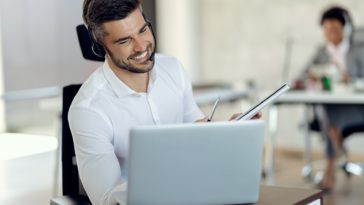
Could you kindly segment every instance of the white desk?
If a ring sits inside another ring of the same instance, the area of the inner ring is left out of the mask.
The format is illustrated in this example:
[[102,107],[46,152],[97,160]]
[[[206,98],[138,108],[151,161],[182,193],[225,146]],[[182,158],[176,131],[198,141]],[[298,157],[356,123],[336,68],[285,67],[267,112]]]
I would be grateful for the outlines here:
[[230,88],[223,88],[219,89],[213,88],[215,89],[208,89],[194,90],[193,94],[196,102],[199,106],[201,106],[214,103],[219,96],[220,98],[220,102],[227,102],[245,98],[247,98],[250,96],[250,92],[247,90],[237,90]]
[[58,145],[56,137],[39,135],[15,133],[0,133],[0,204],[32,204],[45,204],[54,193],[52,189],[55,185],[53,180],[58,173],[54,168],[54,164],[56,159],[57,153],[55,153]]
[[15,133],[0,133],[0,161],[4,161],[22,157],[33,155],[41,153],[53,151],[57,149],[58,145],[57,139],[55,137],[38,135],[29,134]]
[[[269,107],[269,132],[270,136],[269,141],[266,148],[266,164],[267,178],[269,183],[273,183],[274,177],[274,144],[277,132],[277,128],[278,108],[279,105],[300,104],[309,105],[306,108],[310,105],[319,104],[360,104],[364,105],[364,93],[355,93],[349,90],[346,92],[324,92],[302,91],[290,91],[286,93],[277,99],[273,105]],[[306,164],[303,170],[303,175],[308,177],[311,173],[312,168],[311,163],[311,144],[309,135],[308,124],[308,112],[306,111],[304,116],[306,123],[306,127],[304,135],[305,139],[305,150],[306,150],[304,158],[306,162]]]
[[335,93],[336,92],[323,92],[303,91],[290,91],[278,98],[275,102],[275,104],[364,104],[364,92],[360,93],[353,93],[352,91]]

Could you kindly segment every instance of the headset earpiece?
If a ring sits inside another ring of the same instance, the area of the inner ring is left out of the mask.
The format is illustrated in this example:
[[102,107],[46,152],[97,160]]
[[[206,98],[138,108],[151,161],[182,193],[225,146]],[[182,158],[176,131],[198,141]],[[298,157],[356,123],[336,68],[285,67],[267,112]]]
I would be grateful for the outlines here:
[[343,11],[342,13],[345,20],[344,33],[344,37],[347,39],[351,40],[352,38],[353,31],[353,27],[352,22],[346,11]]
[[106,54],[105,50],[104,50],[103,46],[98,43],[97,43],[96,39],[95,39],[91,28],[88,29],[89,33],[90,39],[92,43],[91,48],[93,52],[97,57],[104,58]]
[[95,42],[92,46],[92,50],[93,52],[96,56],[104,58],[106,54],[106,53],[104,49],[100,44],[96,43]]

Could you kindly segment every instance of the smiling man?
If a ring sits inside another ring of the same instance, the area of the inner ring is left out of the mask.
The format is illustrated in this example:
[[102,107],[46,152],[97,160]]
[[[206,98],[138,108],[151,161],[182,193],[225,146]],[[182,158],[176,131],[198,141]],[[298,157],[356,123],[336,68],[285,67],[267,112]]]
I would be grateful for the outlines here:
[[93,48],[98,55],[103,55],[102,49],[104,49],[105,61],[103,65],[95,71],[81,87],[72,104],[68,116],[74,141],[76,156],[81,180],[90,199],[93,204],[124,204],[127,178],[128,174],[127,169],[129,142],[129,128],[140,125],[152,125],[178,123],[190,123],[198,121],[206,121],[206,119],[194,101],[190,82],[181,65],[175,58],[155,53],[155,40],[150,23],[144,17],[139,0],[85,0],[83,10],[83,17],[97,48]]
[[[142,13],[142,8],[139,0],[85,0],[83,7],[83,18],[93,40],[93,51],[99,56],[105,56],[105,63],[96,70],[82,86],[74,99],[70,108],[68,118],[74,142],[77,163],[81,180],[92,204],[125,204],[128,172],[129,134],[130,129],[135,126],[201,122],[207,122],[207,119],[196,105],[193,96],[191,83],[178,60],[172,57],[154,53],[156,44],[151,25]],[[261,117],[260,112],[252,118],[256,119]],[[240,113],[232,115],[231,120],[237,117]]]

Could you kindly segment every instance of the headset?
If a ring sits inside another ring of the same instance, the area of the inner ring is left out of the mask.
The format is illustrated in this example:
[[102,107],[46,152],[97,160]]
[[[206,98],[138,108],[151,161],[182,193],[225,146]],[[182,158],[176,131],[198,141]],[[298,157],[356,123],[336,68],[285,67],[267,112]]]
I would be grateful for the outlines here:
[[97,57],[104,58],[106,54],[105,50],[102,45],[97,42],[93,34],[92,28],[88,27],[88,31],[90,39],[92,44],[91,47],[92,51]]
[[349,14],[347,10],[343,9],[342,13],[345,20],[344,33],[344,37],[350,41],[352,40],[353,36],[353,29],[354,31],[353,24],[352,19],[351,19]]
[[[97,41],[94,36],[93,31],[90,27],[88,27],[88,31],[92,45],[91,46],[92,51],[97,57],[104,58],[106,54],[104,47],[99,43]],[[141,11],[144,19],[150,29],[156,45],[156,40],[155,35],[152,24],[146,17],[143,11]],[[150,60],[153,60],[154,58],[155,52],[153,52],[150,58]]]

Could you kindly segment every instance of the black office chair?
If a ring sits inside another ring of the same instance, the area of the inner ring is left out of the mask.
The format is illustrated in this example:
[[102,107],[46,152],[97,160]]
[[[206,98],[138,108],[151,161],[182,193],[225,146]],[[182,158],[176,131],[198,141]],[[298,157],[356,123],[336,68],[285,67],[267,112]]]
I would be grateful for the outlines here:
[[[364,163],[356,163],[348,161],[343,161],[345,162],[338,163],[338,166],[345,172],[346,176],[350,177],[353,173],[353,175],[362,176],[364,177]],[[347,140],[347,138],[355,134],[362,133],[364,133],[364,122],[361,122],[361,123],[349,125],[343,128],[342,133],[343,140]],[[308,180],[310,181],[314,180],[314,178],[312,174],[313,170],[313,166],[312,164],[311,157],[308,157],[308,161],[306,161],[306,163],[302,171],[302,175]],[[322,136],[323,140],[325,138],[323,135],[321,128],[322,127],[320,122],[316,116],[312,121],[308,123],[308,129],[311,131],[316,132],[320,132]],[[306,156],[311,154],[305,153]],[[309,150],[305,150],[306,153]]]
[[75,85],[70,85],[63,88],[62,125],[61,148],[62,154],[62,170],[63,196],[58,197],[51,199],[50,204],[53,205],[91,205],[91,203],[85,192],[79,177],[77,166],[73,141],[67,118],[69,109],[73,99],[81,86],[79,83]]
[[[364,178],[364,163],[358,163],[348,162],[343,165],[343,169],[348,173],[359,176],[363,176]],[[364,122],[356,124],[355,124],[345,127],[342,132],[344,139],[357,133],[364,133]]]
[[[77,166],[75,156],[74,146],[71,132],[69,126],[67,117],[69,109],[73,99],[81,86],[81,84],[76,84],[74,85],[70,85],[63,88],[62,124],[62,168],[63,196],[58,197],[51,199],[50,204],[53,205],[91,205],[90,201],[85,192],[81,182],[79,178]],[[81,50],[83,56],[86,60],[99,61],[99,62],[104,61],[104,58],[99,57],[95,55],[92,51],[91,47],[92,43],[87,29],[84,24],[81,24],[76,27],[77,34]]]

